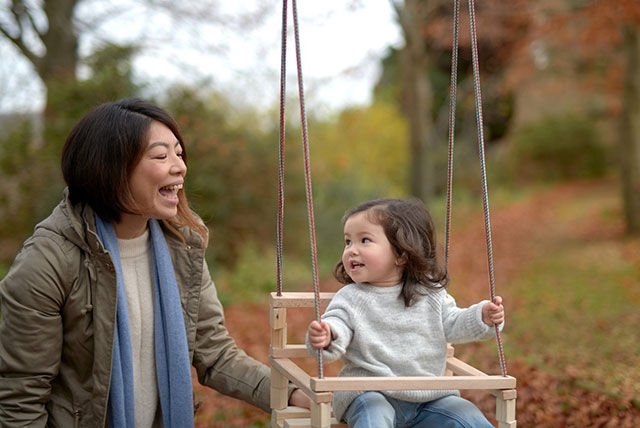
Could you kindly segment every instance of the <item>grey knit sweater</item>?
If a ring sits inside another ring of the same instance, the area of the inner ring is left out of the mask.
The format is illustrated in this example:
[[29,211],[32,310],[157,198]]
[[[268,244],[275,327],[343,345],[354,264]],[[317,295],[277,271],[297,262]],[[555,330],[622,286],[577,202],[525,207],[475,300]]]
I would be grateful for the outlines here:
[[[482,307],[486,301],[482,301],[467,308],[458,308],[453,298],[444,289],[430,290],[410,307],[405,307],[403,299],[399,297],[401,286],[381,287],[358,283],[345,286],[338,291],[321,318],[331,326],[333,339],[330,345],[323,353],[326,363],[342,358],[344,364],[339,376],[443,376],[446,370],[446,343],[461,343],[492,338],[493,329],[482,322]],[[460,392],[453,390],[407,390],[403,391],[384,391],[385,395],[411,402],[426,402]],[[339,421],[350,404],[362,391],[341,391],[334,393],[333,408],[336,417]],[[307,345],[314,356],[318,354],[310,347],[307,335]]]

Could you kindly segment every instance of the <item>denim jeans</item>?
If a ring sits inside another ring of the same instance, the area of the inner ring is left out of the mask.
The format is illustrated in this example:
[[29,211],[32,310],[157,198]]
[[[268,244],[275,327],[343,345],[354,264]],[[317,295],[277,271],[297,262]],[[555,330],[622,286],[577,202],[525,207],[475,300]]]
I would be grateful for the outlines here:
[[358,396],[350,405],[344,414],[344,418],[350,428],[479,428],[493,428],[493,426],[474,404],[460,397],[452,395],[443,397],[434,401],[419,403],[408,402],[388,397],[377,391],[369,391]]

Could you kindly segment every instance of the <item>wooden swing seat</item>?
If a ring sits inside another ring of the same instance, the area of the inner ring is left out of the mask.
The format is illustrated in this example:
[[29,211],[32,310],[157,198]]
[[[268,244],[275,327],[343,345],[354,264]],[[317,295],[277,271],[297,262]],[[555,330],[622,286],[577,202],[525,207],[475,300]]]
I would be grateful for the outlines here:
[[[499,428],[516,428],[515,410],[516,406],[516,379],[511,376],[489,375],[454,357],[454,348],[448,344],[447,361],[447,375],[438,377],[425,376],[401,377],[312,377],[290,359],[310,357],[305,344],[287,344],[286,308],[296,308],[315,307],[315,297],[313,292],[286,292],[279,296],[275,292],[270,295],[270,314],[271,336],[270,361],[272,369],[271,384],[271,403],[272,413],[271,424],[273,428],[302,427],[314,428],[347,427],[345,423],[340,423],[332,417],[331,406],[332,392],[343,390],[388,390],[447,389],[486,390],[496,397],[496,418]],[[288,406],[288,382],[293,383],[311,398],[311,410]],[[319,293],[320,308],[325,308],[335,293]]]

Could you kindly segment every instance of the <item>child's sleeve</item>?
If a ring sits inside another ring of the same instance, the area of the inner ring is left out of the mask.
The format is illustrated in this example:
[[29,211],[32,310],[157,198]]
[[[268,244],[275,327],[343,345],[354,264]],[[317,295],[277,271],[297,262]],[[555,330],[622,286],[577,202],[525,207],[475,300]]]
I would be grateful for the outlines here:
[[[490,339],[494,333],[494,328],[487,325],[482,321],[482,307],[489,301],[485,300],[465,308],[459,308],[456,304],[455,299],[446,292],[442,306],[442,319],[444,331],[447,342],[452,343],[463,343]],[[502,330],[504,322],[499,325],[499,329]]]
[[[353,335],[352,322],[351,324],[352,314],[351,306],[348,303],[347,299],[345,299],[338,293],[330,303],[322,317],[322,321],[328,323],[331,329],[332,340],[329,346],[323,350],[323,358],[325,362],[331,362],[339,359],[345,354],[346,350],[352,339]],[[317,358],[317,350],[310,345],[307,332],[306,340],[306,344],[309,351],[313,356]]]

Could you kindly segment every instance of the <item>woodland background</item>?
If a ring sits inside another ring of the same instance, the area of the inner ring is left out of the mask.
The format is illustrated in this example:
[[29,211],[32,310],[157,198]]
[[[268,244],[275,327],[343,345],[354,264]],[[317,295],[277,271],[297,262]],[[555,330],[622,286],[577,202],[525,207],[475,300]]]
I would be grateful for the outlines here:
[[[640,425],[640,310],[640,3],[631,0],[485,1],[476,3],[488,173],[498,294],[504,295],[509,318],[503,339],[509,372],[518,378],[518,418],[520,427],[631,427]],[[351,207],[369,198],[419,196],[429,205],[439,228],[444,229],[452,2],[410,0],[391,2],[405,44],[388,50],[371,103],[322,115],[307,110],[322,290],[337,289],[329,273],[341,250],[341,216]],[[207,257],[227,314],[229,329],[250,355],[267,362],[268,342],[267,294],[275,289],[275,226],[277,203],[278,117],[276,93],[271,108],[250,108],[206,80],[173,86],[151,99],[171,112],[181,125],[190,159],[186,190],[193,206],[212,231]],[[80,117],[98,103],[128,96],[146,96],[149,83],[135,79],[131,63],[143,47],[106,40],[90,54],[81,55],[78,46],[93,28],[76,15],[78,8],[91,0],[34,1],[4,1],[0,9],[0,35],[29,61],[47,92],[43,112],[21,112],[0,116],[0,277],[7,271],[22,242],[60,199],[64,186],[59,171],[59,155],[66,134]],[[460,304],[469,304],[488,295],[467,7],[462,1],[461,10],[451,270],[453,294]],[[297,99],[290,99],[286,123],[287,153],[284,262],[285,290],[308,290],[311,278]],[[269,416],[196,385],[197,395],[205,404],[197,415],[198,427],[267,426]],[[165,9],[177,25],[193,25],[203,19],[214,19],[216,0],[176,4],[159,0],[137,0],[149,7]],[[499,372],[493,343],[458,347],[457,353],[488,372]],[[8,95],[10,70],[0,72],[0,100]],[[309,315],[291,332],[303,335]],[[238,22],[253,26],[260,18],[256,15]],[[485,396],[474,397],[490,415]],[[265,8],[280,8],[279,2],[264,1]]]

